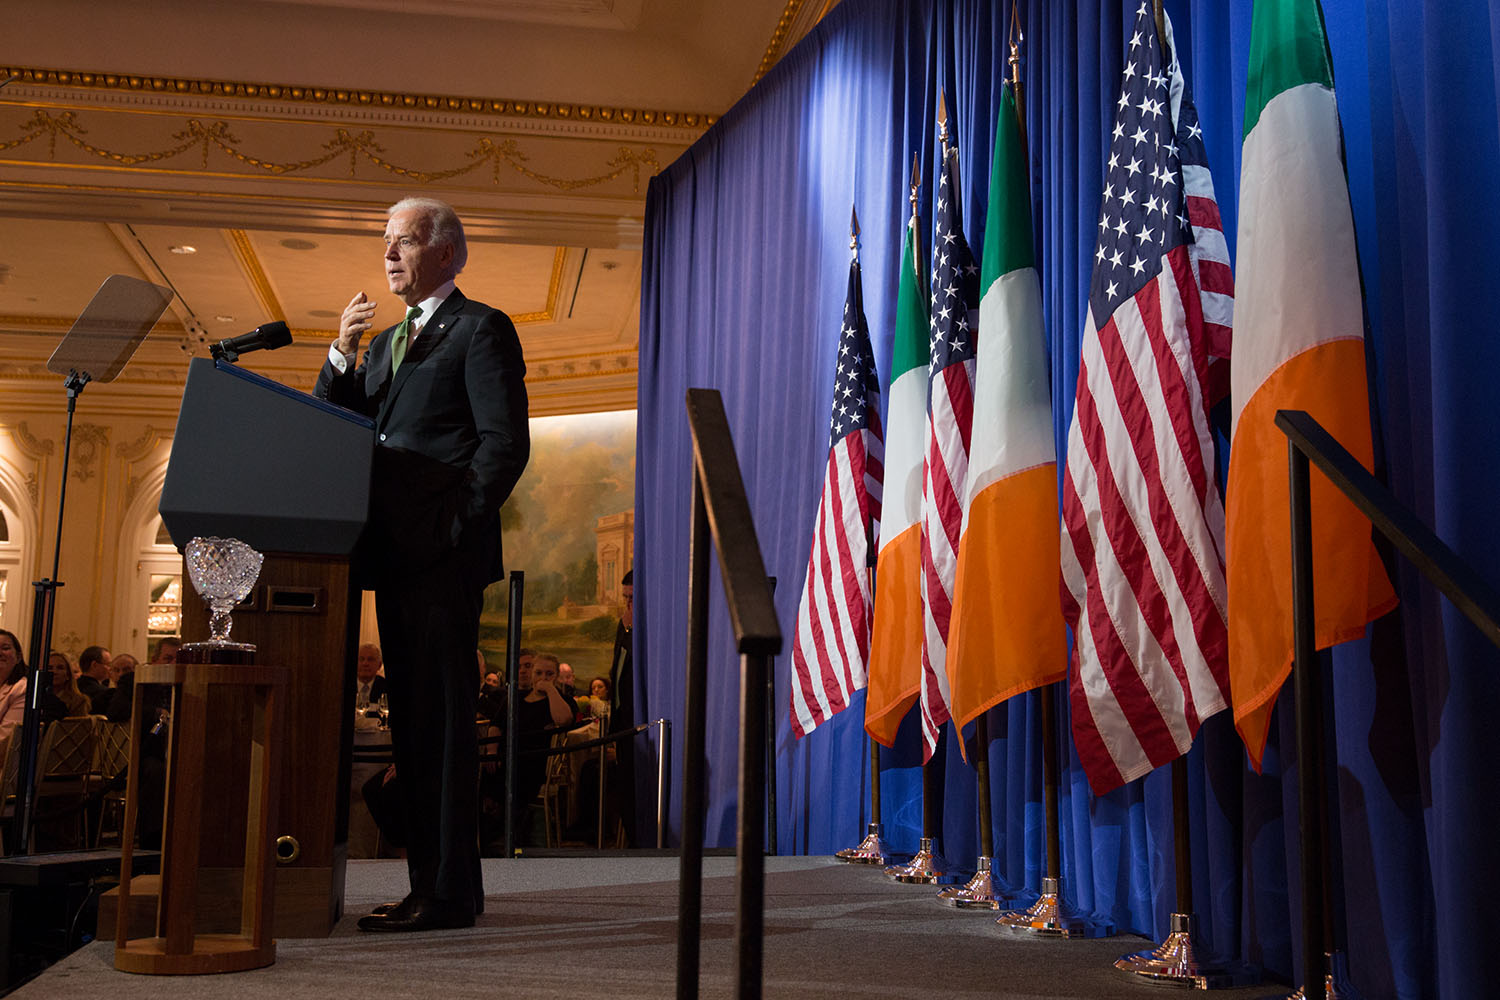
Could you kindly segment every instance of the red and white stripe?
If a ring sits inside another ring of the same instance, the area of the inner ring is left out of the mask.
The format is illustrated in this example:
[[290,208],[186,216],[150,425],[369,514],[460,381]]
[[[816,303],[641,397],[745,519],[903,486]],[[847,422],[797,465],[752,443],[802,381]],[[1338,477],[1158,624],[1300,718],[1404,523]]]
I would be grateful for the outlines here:
[[792,651],[791,720],[794,734],[800,738],[847,706],[852,694],[866,686],[872,598],[869,564],[871,523],[879,520],[883,471],[881,438],[877,419],[875,427],[848,433],[830,448]]
[[1101,794],[1187,752],[1200,721],[1227,706],[1226,593],[1222,551],[1223,509],[1214,478],[1214,453],[1200,378],[1207,362],[1204,341],[1189,334],[1203,322],[1187,247],[1181,246],[1167,253],[1160,276],[1118,307],[1099,329],[1091,312],[1085,332],[1063,487],[1064,543],[1062,547],[1065,615],[1075,623],[1075,680],[1071,688],[1075,743],[1093,788]]
[[938,371],[931,385],[923,476],[921,547],[921,589],[924,613],[922,657],[923,677],[920,700],[925,761],[935,751],[941,725],[951,717],[946,657],[963,514],[962,498],[966,485],[973,412],[974,359],[969,359]]

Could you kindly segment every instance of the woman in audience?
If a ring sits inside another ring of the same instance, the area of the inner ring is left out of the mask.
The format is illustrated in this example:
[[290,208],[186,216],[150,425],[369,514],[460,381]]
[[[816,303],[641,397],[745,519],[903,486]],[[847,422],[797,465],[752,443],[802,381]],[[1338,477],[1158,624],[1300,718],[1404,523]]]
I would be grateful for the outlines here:
[[28,669],[25,663],[19,639],[11,631],[0,629],[0,741],[4,740],[23,721]]
[[608,679],[603,677],[597,677],[591,680],[589,687],[589,697],[590,703],[589,714],[594,717],[603,717],[609,713],[610,697],[610,689]]
[[51,689],[42,693],[41,708],[43,722],[66,717],[83,716],[90,714],[90,700],[79,689],[71,661],[65,654],[55,650],[50,653],[48,663],[51,673]]

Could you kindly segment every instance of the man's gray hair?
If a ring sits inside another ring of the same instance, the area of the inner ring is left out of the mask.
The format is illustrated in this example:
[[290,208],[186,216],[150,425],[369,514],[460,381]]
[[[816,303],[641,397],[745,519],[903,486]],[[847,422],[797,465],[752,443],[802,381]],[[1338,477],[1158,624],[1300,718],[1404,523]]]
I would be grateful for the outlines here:
[[454,253],[451,269],[445,277],[449,279],[455,278],[465,267],[467,260],[467,246],[462,224],[454,209],[446,203],[436,199],[423,197],[408,197],[392,205],[388,211],[388,218],[400,212],[418,211],[428,223],[427,245],[431,247],[447,243],[452,245]]

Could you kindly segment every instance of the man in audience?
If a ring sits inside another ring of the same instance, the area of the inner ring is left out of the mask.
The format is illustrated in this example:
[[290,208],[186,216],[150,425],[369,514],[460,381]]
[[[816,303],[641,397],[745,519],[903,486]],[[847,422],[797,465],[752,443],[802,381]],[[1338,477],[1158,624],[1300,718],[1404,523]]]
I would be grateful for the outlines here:
[[[492,721],[498,726],[503,724],[505,716],[505,679],[501,673],[490,672],[485,674],[479,695],[478,714]],[[518,690],[523,696],[530,691],[532,684],[532,666],[536,651],[530,648],[522,647],[518,653]]]
[[379,703],[381,697],[385,695],[385,679],[380,673],[383,663],[380,647],[372,643],[366,643],[359,646],[356,664],[356,689],[355,706],[361,706]]
[[558,663],[557,686],[561,692],[570,697],[576,697],[575,676],[573,668],[567,663]]
[[105,715],[114,692],[109,686],[110,670],[112,657],[109,650],[99,645],[91,645],[83,650],[79,657],[80,675],[78,679],[79,690],[90,700],[91,714]]
[[[609,680],[612,701],[610,721],[611,729],[614,733],[635,727],[633,663],[633,569],[623,576],[621,593],[623,605],[612,654],[611,674]],[[612,778],[613,797],[628,845],[634,846],[636,836],[635,821],[635,805],[636,737],[621,739],[618,745],[616,774]]]

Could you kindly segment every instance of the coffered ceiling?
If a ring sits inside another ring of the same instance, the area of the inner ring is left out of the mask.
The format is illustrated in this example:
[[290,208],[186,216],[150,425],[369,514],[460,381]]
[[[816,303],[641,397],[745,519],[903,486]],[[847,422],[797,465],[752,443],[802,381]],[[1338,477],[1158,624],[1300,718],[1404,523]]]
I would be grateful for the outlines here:
[[393,323],[401,312],[382,284],[380,235],[386,206],[409,193],[431,194],[452,202],[467,222],[471,256],[460,286],[512,314],[524,341],[534,415],[634,407],[643,219],[646,186],[833,4],[790,0],[241,0],[236,4],[153,0],[108,5],[84,0],[25,0],[7,5],[7,31],[0,39],[0,92],[0,407],[10,410],[56,405],[45,360],[104,278],[117,272],[168,285],[176,294],[167,313],[118,381],[95,392],[96,402],[127,412],[175,411],[188,360],[213,342],[280,318],[295,330],[292,347],[245,356],[243,364],[307,389],[349,298],[362,289],[383,302],[379,320]]

